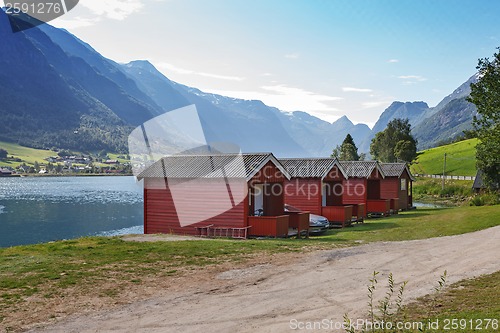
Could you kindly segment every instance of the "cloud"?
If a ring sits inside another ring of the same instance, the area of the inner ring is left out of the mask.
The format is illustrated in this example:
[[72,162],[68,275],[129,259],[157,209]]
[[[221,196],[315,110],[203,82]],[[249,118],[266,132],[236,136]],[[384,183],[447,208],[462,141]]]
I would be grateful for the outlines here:
[[69,20],[64,18],[64,15],[62,18],[58,18],[52,22],[50,23],[52,24],[56,27],[62,28],[69,29],[69,30],[79,28],[91,26],[95,24],[100,21],[102,20],[98,18],[86,18],[79,16],[69,19]]
[[105,18],[117,20],[123,20],[132,14],[141,10],[144,6],[143,1],[139,0],[81,0],[78,5],[86,8],[90,10],[94,15],[101,16]]
[[204,91],[230,97],[251,100],[261,100],[267,105],[276,107],[284,111],[295,111],[300,110],[330,121],[334,120],[338,117],[337,113],[338,109],[329,104],[336,101],[342,100],[344,98],[333,96],[325,95],[309,91],[299,88],[282,85],[275,85],[271,86],[262,86],[260,91],[228,91],[204,89]]
[[347,87],[342,87],[342,91],[347,92],[371,92],[374,90],[370,89],[361,88]]
[[373,101],[365,102],[361,103],[362,107],[365,108],[372,108],[386,106],[390,105],[391,101],[381,100],[379,101]]
[[297,53],[292,53],[288,54],[284,54],[286,55],[284,57],[288,59],[294,59],[292,60],[298,59],[300,55]]
[[195,73],[191,70],[184,69],[176,66],[169,63],[163,62],[158,62],[160,63],[155,63],[156,67],[167,70],[173,72],[181,74],[192,74]]
[[192,70],[181,68],[169,63],[163,62],[160,62],[155,64],[158,68],[177,73],[187,75],[195,75],[207,77],[224,80],[235,81],[241,81],[245,80],[245,77],[229,76],[216,74],[203,72],[197,72]]
[[400,61],[397,59],[390,59],[386,62],[391,63],[397,63]]
[[200,72],[195,74],[202,76],[208,77],[225,80],[236,81],[242,81],[245,79],[244,77],[230,76],[221,75],[208,73],[202,72]]
[[416,81],[420,82],[428,80],[427,79],[427,78],[417,75],[405,75],[401,76],[398,76],[399,79],[409,80]]
[[404,85],[413,85],[419,82],[422,82],[427,80],[427,78],[417,75],[401,75],[403,76],[398,76],[398,78],[404,80],[402,83]]

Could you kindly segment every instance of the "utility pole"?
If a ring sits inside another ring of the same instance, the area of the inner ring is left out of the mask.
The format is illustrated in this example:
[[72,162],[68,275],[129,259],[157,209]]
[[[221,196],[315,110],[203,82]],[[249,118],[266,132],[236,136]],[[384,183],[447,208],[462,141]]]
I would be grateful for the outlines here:
[[444,192],[445,182],[445,178],[446,162],[446,158],[447,154],[445,152],[444,154],[444,161],[443,168],[442,185],[442,189]]

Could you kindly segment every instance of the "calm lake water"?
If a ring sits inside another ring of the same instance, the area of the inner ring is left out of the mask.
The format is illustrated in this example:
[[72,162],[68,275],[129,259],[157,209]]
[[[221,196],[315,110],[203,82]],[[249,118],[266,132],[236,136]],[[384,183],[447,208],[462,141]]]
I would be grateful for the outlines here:
[[0,178],[0,247],[29,244],[94,235],[115,235],[131,233],[143,233],[143,208],[142,187],[136,183],[134,177],[103,176],[101,177],[46,177]]

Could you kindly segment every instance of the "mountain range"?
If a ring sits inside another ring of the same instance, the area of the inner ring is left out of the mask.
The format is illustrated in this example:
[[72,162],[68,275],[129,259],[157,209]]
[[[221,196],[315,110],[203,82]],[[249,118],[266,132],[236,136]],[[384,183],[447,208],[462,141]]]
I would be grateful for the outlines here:
[[12,33],[7,16],[0,10],[0,89],[0,140],[14,142],[37,148],[62,148],[87,151],[104,150],[122,152],[127,151],[127,136],[133,129],[146,121],[169,111],[192,104],[196,105],[206,139],[210,142],[236,142],[244,152],[271,151],[278,156],[328,156],[336,145],[340,144],[348,133],[352,135],[361,152],[368,152],[371,139],[379,131],[383,130],[389,121],[399,117],[408,118],[413,127],[413,134],[419,141],[419,148],[428,148],[442,141],[455,137],[471,127],[472,118],[476,111],[473,105],[464,100],[470,92],[469,84],[478,78],[473,76],[435,107],[431,108],[424,102],[393,102],[382,114],[372,130],[365,124],[354,124],[345,116],[332,123],[327,122],[302,111],[284,112],[261,101],[237,99],[204,92],[169,80],[149,62],[144,60],[133,61],[127,64],[119,64],[102,56],[89,45],[66,31],[46,24],[24,31]]

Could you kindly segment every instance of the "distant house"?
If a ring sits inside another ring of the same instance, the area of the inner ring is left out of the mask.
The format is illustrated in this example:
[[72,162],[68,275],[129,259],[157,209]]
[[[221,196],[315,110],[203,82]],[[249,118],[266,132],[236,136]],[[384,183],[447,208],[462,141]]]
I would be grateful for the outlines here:
[[105,161],[102,163],[112,165],[119,164],[119,161],[114,159],[112,159],[114,160],[110,159]]
[[478,170],[476,174],[474,182],[472,186],[472,191],[473,189],[474,193],[478,194],[480,193],[486,189],[486,187],[483,181],[483,172],[480,170]]
[[337,159],[331,158],[292,158],[290,159],[279,159],[279,160],[291,176],[291,180],[285,180],[285,202],[304,211],[308,211],[314,214],[325,216],[329,221],[343,226],[350,223],[352,218],[353,209],[353,205],[343,205],[342,200],[342,182],[348,178]]
[[390,214],[390,200],[381,198],[381,180],[385,177],[380,165],[377,161],[340,161],[340,164],[349,178],[343,181],[343,188],[342,203],[345,205],[356,204],[366,208],[365,215],[371,213]]
[[11,176],[13,172],[11,170],[4,168],[0,168],[0,177],[6,177]]
[[289,216],[284,214],[284,205],[283,182],[291,177],[272,153],[255,154],[179,155],[164,157],[147,168],[138,175],[139,180],[144,179],[144,234],[160,233],[228,235],[233,237],[262,236],[284,237],[288,235]]
[[390,199],[391,208],[396,214],[399,209],[405,210],[410,208],[413,206],[412,199],[412,182],[415,180],[412,175],[406,163],[380,163],[383,172],[385,176],[380,185],[380,197],[383,199]]

